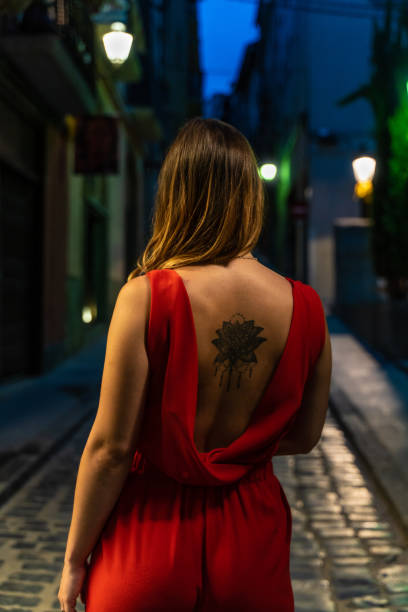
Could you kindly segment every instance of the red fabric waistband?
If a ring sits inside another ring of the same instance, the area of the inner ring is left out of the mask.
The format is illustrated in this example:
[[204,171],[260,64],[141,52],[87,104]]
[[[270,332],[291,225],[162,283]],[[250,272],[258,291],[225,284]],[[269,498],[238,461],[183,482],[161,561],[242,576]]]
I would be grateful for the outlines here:
[[[136,472],[139,474],[150,474],[154,475],[155,479],[160,479],[167,480],[171,477],[162,471],[150,461],[147,458],[141,451],[137,450],[134,455],[131,468],[131,472]],[[252,482],[266,479],[274,474],[272,461],[268,459],[268,461],[254,465],[248,473],[238,480],[231,483],[226,482],[225,485],[213,485],[216,486],[230,486],[239,483]]]

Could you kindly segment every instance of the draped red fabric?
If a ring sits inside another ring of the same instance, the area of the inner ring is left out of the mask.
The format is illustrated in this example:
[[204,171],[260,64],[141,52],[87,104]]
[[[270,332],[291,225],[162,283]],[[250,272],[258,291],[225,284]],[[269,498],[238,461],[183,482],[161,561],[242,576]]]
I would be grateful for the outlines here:
[[324,312],[318,295],[311,286],[290,278],[293,295],[293,314],[285,348],[245,432],[226,447],[198,453],[193,440],[197,394],[198,372],[197,343],[191,306],[182,278],[174,269],[148,271],[151,290],[151,302],[147,346],[151,373],[139,444],[125,485],[93,551],[85,589],[87,612],[198,611],[294,612],[294,603],[289,568],[292,522],[291,511],[284,491],[274,472],[272,459],[280,440],[288,430],[301,403],[305,383],[323,347],[324,341]]

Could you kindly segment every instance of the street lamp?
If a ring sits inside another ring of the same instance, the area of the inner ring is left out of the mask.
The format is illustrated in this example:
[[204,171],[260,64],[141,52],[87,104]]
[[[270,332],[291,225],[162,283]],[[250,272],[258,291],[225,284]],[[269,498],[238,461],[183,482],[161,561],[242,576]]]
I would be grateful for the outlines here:
[[113,22],[111,25],[111,31],[103,35],[102,39],[107,57],[114,64],[120,65],[125,62],[129,55],[133,40],[133,36],[129,33],[125,31],[126,27],[124,23],[120,22]]
[[95,303],[89,303],[85,305],[84,305],[82,309],[82,321],[87,324],[91,323],[96,319],[97,315],[97,307]]
[[367,156],[363,156],[355,159],[352,163],[353,170],[356,183],[354,193],[362,201],[363,205],[371,203],[373,187],[372,181],[375,173],[376,165],[376,161],[374,158]]
[[266,163],[261,166],[259,170],[259,174],[261,178],[267,181],[271,181],[275,179],[277,174],[277,166],[274,164],[270,163]]
[[361,182],[365,182],[372,181],[375,173],[376,164],[376,160],[373,158],[368,156],[364,156],[355,159],[352,163],[353,167],[354,174],[356,181]]

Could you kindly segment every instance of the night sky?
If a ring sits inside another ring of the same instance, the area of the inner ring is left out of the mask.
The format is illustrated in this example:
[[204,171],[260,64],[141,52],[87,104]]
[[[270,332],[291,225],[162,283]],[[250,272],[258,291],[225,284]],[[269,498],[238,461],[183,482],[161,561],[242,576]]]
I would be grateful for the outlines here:
[[199,35],[201,50],[201,67],[203,71],[203,94],[206,99],[216,93],[230,93],[232,82],[237,79],[239,70],[243,57],[244,50],[247,44],[259,38],[258,29],[255,24],[258,2],[245,2],[238,0],[199,0],[198,5]]

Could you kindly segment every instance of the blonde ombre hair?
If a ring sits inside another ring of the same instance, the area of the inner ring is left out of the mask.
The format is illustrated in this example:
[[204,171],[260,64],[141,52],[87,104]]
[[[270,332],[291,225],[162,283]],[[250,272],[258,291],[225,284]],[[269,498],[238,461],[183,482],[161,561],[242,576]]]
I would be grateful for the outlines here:
[[152,223],[152,235],[132,272],[128,275],[127,280],[154,269],[173,268],[194,264],[225,264],[235,256],[249,252],[257,243],[262,229],[264,210],[264,186],[258,172],[258,165],[254,152],[245,136],[233,126],[215,118],[196,117],[189,120],[180,128],[176,137],[170,146],[160,169]]

